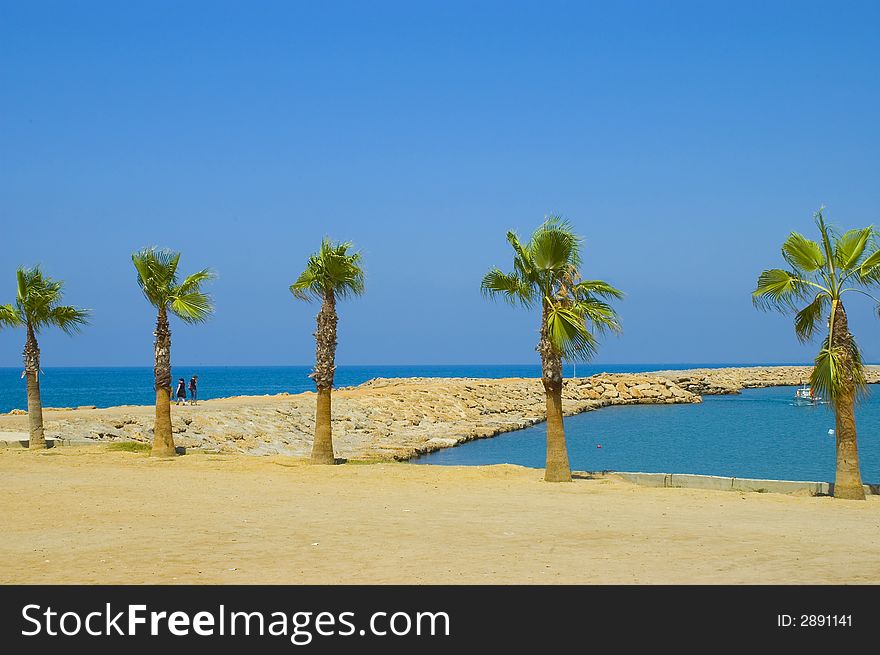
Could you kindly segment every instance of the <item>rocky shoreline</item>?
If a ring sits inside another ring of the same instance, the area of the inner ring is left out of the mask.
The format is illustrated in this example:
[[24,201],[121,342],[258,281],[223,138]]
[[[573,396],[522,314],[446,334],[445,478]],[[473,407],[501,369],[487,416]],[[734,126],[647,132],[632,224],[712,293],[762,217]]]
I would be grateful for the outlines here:
[[[402,378],[377,379],[333,392],[333,431],[337,456],[348,459],[405,460],[439,449],[535,425],[545,419],[545,400],[540,379]],[[172,422],[177,444],[192,449],[239,452],[256,455],[275,454],[308,456],[314,427],[314,393],[212,399],[197,406],[172,406]],[[668,371],[645,373],[605,374],[565,381],[562,404],[566,416],[613,405],[699,403],[702,395],[737,393],[744,388],[798,384],[809,377],[809,367],[786,366]],[[146,443],[152,440],[153,408],[148,405],[106,408],[45,409],[46,437],[83,442],[137,441]],[[0,434],[27,430],[26,414],[16,411],[0,417]],[[870,367],[869,382],[880,382],[880,368]]]
[[[769,366],[756,367],[704,368],[682,370],[656,371],[647,375],[655,375],[670,379],[683,388],[698,395],[714,395],[735,394],[746,388],[758,388],[799,385],[808,382],[812,366]],[[880,383],[880,366],[866,366],[866,376],[868,383]]]

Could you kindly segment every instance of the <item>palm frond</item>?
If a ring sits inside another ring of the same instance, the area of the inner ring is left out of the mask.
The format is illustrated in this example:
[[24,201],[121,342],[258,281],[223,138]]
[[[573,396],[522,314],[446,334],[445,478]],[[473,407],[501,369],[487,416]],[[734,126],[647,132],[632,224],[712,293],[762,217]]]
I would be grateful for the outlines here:
[[514,273],[505,273],[494,267],[484,277],[481,283],[481,291],[484,296],[495,298],[500,297],[512,304],[519,304],[526,307],[531,306],[535,300],[532,286],[525,280]]
[[872,227],[849,230],[840,237],[834,244],[834,257],[836,265],[843,270],[849,272],[854,269],[859,268],[861,259],[872,236],[874,231]]
[[169,303],[178,284],[177,271],[181,254],[173,250],[148,247],[132,254],[132,260],[137,272],[137,281],[144,295],[150,303],[157,307],[163,307]]
[[186,277],[182,283],[178,283],[178,271],[181,253],[173,250],[148,247],[132,254],[132,260],[136,270],[138,283],[144,295],[149,302],[160,310],[167,309],[183,321],[191,324],[203,322],[209,318],[213,311],[211,296],[201,290],[201,285],[216,278],[215,273],[209,269],[202,269]]
[[816,225],[819,230],[821,238],[821,242],[824,252],[826,264],[831,268],[832,272],[835,267],[832,243],[832,240],[837,232],[830,226],[825,223],[823,212],[825,207],[823,205],[814,215],[814,220]]
[[289,288],[292,294],[298,299],[306,301],[310,300],[316,296],[320,298],[321,288],[316,276],[316,272],[312,267],[308,266]]
[[88,319],[91,314],[90,310],[81,309],[71,306],[56,306],[51,309],[45,323],[59,328],[67,334],[71,335],[79,332],[82,327],[88,324]]
[[585,323],[585,316],[575,307],[568,307],[553,303],[548,298],[546,302],[551,302],[547,317],[547,328],[549,338],[555,350],[567,360],[572,361],[588,359],[595,354],[597,346],[597,340],[587,329]]
[[558,271],[564,270],[571,266],[576,267],[580,265],[580,239],[574,232],[572,227],[567,221],[555,216],[550,216],[533,234],[527,246],[531,261],[536,269],[543,272]]
[[859,267],[858,276],[861,283],[866,285],[873,284],[880,282],[880,248],[875,248],[866,256]]
[[365,290],[365,272],[362,266],[362,254],[358,252],[349,252],[353,245],[349,242],[334,243],[326,237],[317,252],[310,256],[306,268],[289,288],[295,297],[302,300],[308,300],[322,297],[324,293],[330,292],[341,298],[362,295]]
[[59,301],[62,291],[63,283],[43,275],[39,266],[29,268],[21,267],[17,270],[17,283],[18,289],[17,293],[16,304],[23,315],[33,322],[40,322],[53,305]]
[[[811,373],[810,380],[811,387],[821,395],[833,401],[840,397],[851,385],[857,398],[863,397],[867,389],[864,366],[860,350],[851,338],[849,344],[842,346],[830,347],[830,336],[825,341],[815,360],[814,367]],[[849,373],[846,365],[847,359],[851,360]]]
[[831,297],[826,292],[819,292],[815,297],[813,301],[797,313],[795,317],[795,328],[796,334],[800,342],[805,343],[811,340],[816,330],[821,323],[824,316],[824,311]]
[[186,277],[182,283],[178,286],[177,294],[185,294],[195,291],[199,291],[202,284],[216,279],[216,273],[210,269],[206,268],[196,272]]
[[573,286],[573,294],[577,297],[588,294],[592,294],[599,297],[621,299],[624,297],[624,293],[608,283],[601,280],[583,280]]
[[619,316],[604,299],[620,299],[624,293],[602,280],[581,280],[581,239],[574,232],[570,223],[556,216],[549,216],[524,244],[513,231],[507,232],[507,239],[514,251],[513,272],[506,273],[495,266],[482,278],[481,291],[486,297],[500,297],[512,303],[529,307],[542,301],[546,309],[542,329],[546,331],[554,350],[561,356],[571,361],[590,358],[597,349],[597,340],[591,329],[597,333],[620,330]]
[[7,304],[5,305],[0,305],[0,328],[5,327],[18,327],[24,324],[16,307],[11,304]]
[[8,309],[12,309],[16,315],[14,325],[29,324],[36,332],[45,327],[58,327],[68,333],[73,333],[86,323],[90,311],[69,306],[61,306],[64,283],[44,275],[39,266],[29,268],[22,267],[17,270],[17,294],[15,307],[10,306],[2,312],[11,320]]
[[762,272],[759,276],[755,290],[752,295],[754,305],[764,310],[775,309],[785,312],[794,311],[796,301],[803,300],[811,288],[807,280],[803,279],[794,272],[787,271],[780,269],[770,269]]
[[802,272],[813,272],[821,268],[825,263],[825,258],[819,244],[811,240],[796,232],[791,232],[789,236],[782,246],[782,250],[783,258],[797,271]]
[[198,291],[190,291],[174,296],[171,300],[169,306],[170,310],[179,318],[185,322],[191,324],[195,324],[203,322],[207,320],[213,312],[213,306],[209,295]]
[[580,315],[587,322],[599,333],[610,332],[619,334],[622,330],[619,314],[607,303],[594,297],[586,297],[575,301],[572,307],[576,313]]

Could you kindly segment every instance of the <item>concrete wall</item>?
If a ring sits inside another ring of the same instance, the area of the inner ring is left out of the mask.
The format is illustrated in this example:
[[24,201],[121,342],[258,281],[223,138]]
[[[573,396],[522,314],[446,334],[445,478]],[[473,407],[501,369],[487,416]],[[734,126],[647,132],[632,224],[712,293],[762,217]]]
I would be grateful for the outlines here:
[[[833,495],[833,483],[804,481],[769,480],[701,475],[631,472],[616,472],[607,474],[642,486],[676,488],[780,493],[786,494],[807,493],[812,496],[825,495]],[[867,483],[864,487],[866,495],[880,495],[880,485]]]

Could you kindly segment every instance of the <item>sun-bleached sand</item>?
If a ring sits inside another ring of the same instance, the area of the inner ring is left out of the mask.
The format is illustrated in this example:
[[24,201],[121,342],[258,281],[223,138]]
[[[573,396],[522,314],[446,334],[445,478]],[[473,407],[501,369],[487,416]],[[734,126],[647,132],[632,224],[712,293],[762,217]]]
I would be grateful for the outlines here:
[[861,502],[768,494],[637,487],[615,479],[579,479],[567,484],[544,483],[539,470],[508,466],[478,467],[437,467],[398,463],[320,467],[282,456],[192,455],[158,461],[138,453],[109,452],[101,445],[35,451],[0,449],[0,478],[4,487],[0,507],[0,582],[5,583],[865,583],[880,583],[880,496]]

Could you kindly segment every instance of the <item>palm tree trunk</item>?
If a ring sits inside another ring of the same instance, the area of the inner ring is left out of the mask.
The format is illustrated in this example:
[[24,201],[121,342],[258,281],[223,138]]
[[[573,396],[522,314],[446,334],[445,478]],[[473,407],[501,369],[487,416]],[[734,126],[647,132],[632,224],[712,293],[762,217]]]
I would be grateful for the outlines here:
[[311,457],[312,462],[318,464],[333,464],[335,460],[332,437],[331,388],[322,388],[317,390],[317,398],[315,432]]
[[541,338],[537,349],[542,358],[542,382],[545,390],[547,415],[546,428],[546,449],[545,482],[563,482],[572,481],[564,432],[562,404],[562,356],[557,353],[550,340],[547,326],[548,308],[545,301],[542,315]]
[[318,464],[335,464],[332,437],[331,397],[335,371],[335,353],[337,342],[336,334],[338,317],[335,308],[335,295],[331,289],[324,292],[322,307],[317,316],[316,341],[316,359],[315,370],[311,375],[316,383],[317,393],[315,432],[311,457],[312,462]]
[[154,380],[156,396],[156,415],[151,456],[162,457],[170,457],[175,455],[175,446],[172,433],[170,401],[171,383],[170,350],[171,345],[169,324],[166,310],[163,306],[158,313],[156,325],[154,349],[155,358],[154,365]]
[[843,387],[838,397],[834,399],[836,426],[836,473],[834,489],[834,498],[865,500],[865,495],[860,473],[857,442],[857,433],[854,413],[855,395],[855,384],[853,372],[854,363],[851,350],[856,346],[848,329],[848,320],[842,303],[838,301],[833,312],[833,324],[831,338],[831,346],[844,354],[842,364]]
[[27,394],[29,433],[29,448],[34,449],[47,447],[44,432],[39,378],[40,370],[40,351],[32,325],[28,323],[26,342],[24,352],[24,358]]

